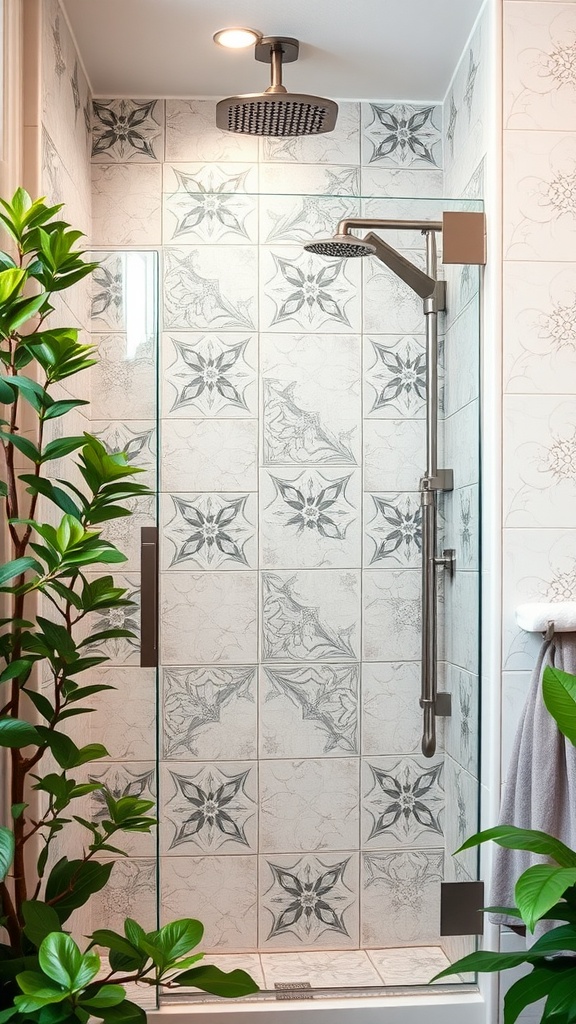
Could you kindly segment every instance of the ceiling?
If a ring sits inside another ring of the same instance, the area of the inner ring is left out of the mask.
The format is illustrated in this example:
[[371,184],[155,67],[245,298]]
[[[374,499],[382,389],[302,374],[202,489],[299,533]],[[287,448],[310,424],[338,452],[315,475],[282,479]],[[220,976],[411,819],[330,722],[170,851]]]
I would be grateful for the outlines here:
[[217,96],[262,90],[268,83],[268,66],[255,62],[252,50],[234,51],[221,49],[212,42],[214,32],[225,26],[246,25],[269,35],[294,36],[301,41],[300,60],[285,67],[284,80],[290,91],[306,91],[341,99],[442,100],[483,0],[282,0],[140,0],[62,0],[95,96],[146,98],[166,96]]

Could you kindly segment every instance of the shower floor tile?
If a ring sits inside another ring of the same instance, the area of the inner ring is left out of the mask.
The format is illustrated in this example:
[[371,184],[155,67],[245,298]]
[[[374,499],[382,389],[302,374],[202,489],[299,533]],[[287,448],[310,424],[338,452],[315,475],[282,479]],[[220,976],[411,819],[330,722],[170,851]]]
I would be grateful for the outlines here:
[[312,988],[354,987],[377,986],[383,984],[379,975],[364,951],[340,951],[298,952],[294,953],[270,953],[260,954],[267,990],[273,990],[276,983],[309,982]]
[[414,985],[424,985],[429,983],[432,977],[449,966],[449,961],[440,947],[416,947],[407,949],[401,948],[394,948],[368,951],[368,956],[376,968],[385,985],[393,986]]

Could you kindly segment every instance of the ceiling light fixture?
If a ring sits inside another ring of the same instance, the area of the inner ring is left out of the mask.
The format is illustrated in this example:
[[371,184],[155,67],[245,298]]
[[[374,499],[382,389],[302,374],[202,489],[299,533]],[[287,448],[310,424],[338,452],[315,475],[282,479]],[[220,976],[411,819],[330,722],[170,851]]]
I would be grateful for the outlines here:
[[220,30],[214,34],[213,38],[214,42],[223,47],[235,49],[245,48],[254,45],[259,42],[262,37],[262,33],[252,29],[244,27],[234,27]]

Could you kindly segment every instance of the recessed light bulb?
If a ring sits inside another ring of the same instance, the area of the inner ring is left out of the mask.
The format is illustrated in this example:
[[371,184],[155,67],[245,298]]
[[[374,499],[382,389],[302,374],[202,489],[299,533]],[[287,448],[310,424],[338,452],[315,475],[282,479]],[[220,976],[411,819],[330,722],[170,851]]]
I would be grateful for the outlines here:
[[213,37],[214,42],[222,46],[229,48],[238,49],[248,47],[256,44],[261,39],[261,33],[248,28],[241,27],[239,28],[229,28],[223,29],[215,33]]

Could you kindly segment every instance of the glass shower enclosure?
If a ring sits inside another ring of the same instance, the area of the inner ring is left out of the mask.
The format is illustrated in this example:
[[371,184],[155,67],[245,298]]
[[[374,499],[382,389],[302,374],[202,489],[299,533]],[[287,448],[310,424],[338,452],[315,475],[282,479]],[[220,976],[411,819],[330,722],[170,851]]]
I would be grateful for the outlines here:
[[[477,936],[441,934],[442,885],[477,879],[476,851],[454,856],[455,849],[477,828],[479,781],[479,267],[442,264],[442,236],[438,237],[438,277],[446,281],[446,309],[438,312],[438,466],[453,470],[453,487],[439,493],[437,550],[454,549],[455,569],[437,572],[437,686],[441,696],[435,749],[422,754],[422,515],[420,481],[426,472],[427,354],[422,299],[379,260],[325,257],[304,251],[304,243],[333,233],[342,217],[437,222],[445,210],[481,211],[481,203],[454,200],[204,191],[167,191],[163,215],[173,228],[162,250],[118,249],[96,252],[100,265],[94,276],[93,329],[101,359],[91,379],[93,432],[144,470],[154,496],[134,502],[132,519],[120,521],[113,539],[130,557],[120,577],[136,604],[125,619],[138,637],[103,644],[117,690],[101,710],[110,726],[110,759],[97,770],[114,791],[153,795],[159,811],[157,836],[131,836],[127,858],[115,864],[109,888],[78,928],[117,927],[128,913],[150,929],[175,917],[196,916],[205,924],[205,958],[226,970],[243,966],[259,982],[263,999],[341,991],[371,994],[423,984],[451,961],[474,948]],[[420,230],[387,230],[380,237],[424,271],[427,241]]]

